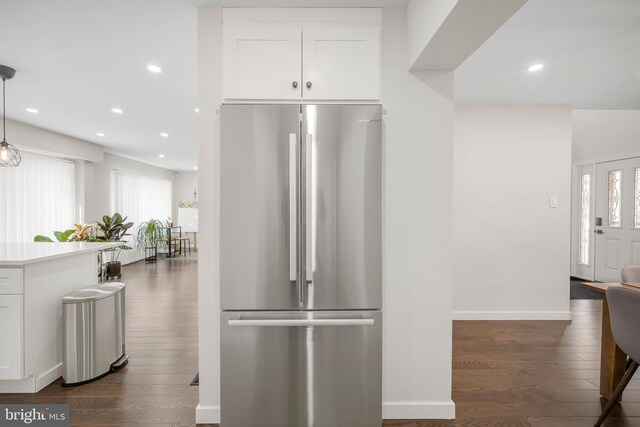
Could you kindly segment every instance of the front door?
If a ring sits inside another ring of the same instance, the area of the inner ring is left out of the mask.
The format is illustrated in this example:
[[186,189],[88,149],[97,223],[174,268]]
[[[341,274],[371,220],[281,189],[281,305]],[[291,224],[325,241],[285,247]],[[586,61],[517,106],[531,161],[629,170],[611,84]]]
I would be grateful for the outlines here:
[[624,266],[630,264],[640,264],[640,157],[630,159],[601,163],[597,165],[596,173],[597,179],[595,227],[595,280],[605,282],[619,282],[621,278],[621,271]]

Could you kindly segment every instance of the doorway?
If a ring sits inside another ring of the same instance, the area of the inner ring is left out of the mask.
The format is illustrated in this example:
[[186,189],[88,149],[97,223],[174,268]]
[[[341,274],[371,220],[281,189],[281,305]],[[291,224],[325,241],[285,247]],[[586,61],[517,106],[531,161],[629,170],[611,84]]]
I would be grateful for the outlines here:
[[594,277],[596,281],[607,282],[619,282],[621,278],[621,271],[624,266],[630,264],[640,264],[640,157],[600,163],[596,165],[596,187],[594,227],[594,244],[595,248]]

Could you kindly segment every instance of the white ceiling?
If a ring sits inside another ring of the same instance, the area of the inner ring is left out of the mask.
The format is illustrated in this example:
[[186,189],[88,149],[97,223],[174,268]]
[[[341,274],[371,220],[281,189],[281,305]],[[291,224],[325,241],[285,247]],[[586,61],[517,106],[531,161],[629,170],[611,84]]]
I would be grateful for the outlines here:
[[[531,103],[570,104],[577,109],[640,109],[640,0],[529,0],[522,8],[455,71],[455,90],[456,102]],[[534,63],[544,63],[544,68],[535,74],[525,70]]]
[[[104,145],[108,151],[174,170],[192,170],[197,161],[197,115],[194,110],[197,105],[197,80],[196,6],[189,0],[0,0],[0,63],[17,69],[16,77],[7,82],[7,116],[13,119]],[[152,74],[145,68],[149,62],[163,67],[162,74]],[[120,107],[125,113],[117,116],[111,112],[112,107]],[[29,107],[38,109],[39,114],[31,114],[24,110]],[[159,137],[161,132],[169,133],[169,138]],[[97,137],[96,132],[105,132],[105,137]],[[11,141],[17,145],[29,141]]]

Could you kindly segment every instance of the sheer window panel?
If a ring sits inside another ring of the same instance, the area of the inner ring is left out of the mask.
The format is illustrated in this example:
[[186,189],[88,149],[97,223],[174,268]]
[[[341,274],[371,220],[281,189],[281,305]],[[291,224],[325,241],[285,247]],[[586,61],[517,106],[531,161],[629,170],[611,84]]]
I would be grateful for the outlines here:
[[134,229],[141,223],[150,219],[157,219],[163,221],[172,216],[172,182],[170,181],[122,171],[112,171],[111,176],[111,209],[113,213],[118,212],[134,223]]
[[23,159],[19,167],[11,168],[0,168],[0,242],[32,242],[35,235],[40,234],[52,237],[54,230],[63,230],[72,228],[75,220],[75,163],[66,160],[23,152]]

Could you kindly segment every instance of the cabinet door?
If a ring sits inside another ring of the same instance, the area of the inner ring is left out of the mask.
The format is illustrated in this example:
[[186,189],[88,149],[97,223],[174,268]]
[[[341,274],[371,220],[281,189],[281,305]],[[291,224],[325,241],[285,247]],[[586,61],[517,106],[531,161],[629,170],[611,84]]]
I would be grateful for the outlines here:
[[225,99],[260,99],[299,100],[301,96],[301,28],[226,26],[223,29],[223,90]]
[[2,344],[0,347],[0,380],[17,379],[23,378],[23,295],[0,295],[0,324],[6,333],[2,338]]
[[380,84],[380,29],[376,27],[353,27],[349,28],[339,27],[310,27],[303,30],[303,99],[308,100],[379,100]]

